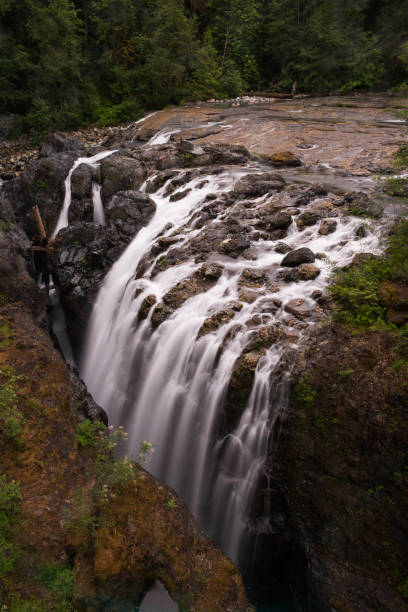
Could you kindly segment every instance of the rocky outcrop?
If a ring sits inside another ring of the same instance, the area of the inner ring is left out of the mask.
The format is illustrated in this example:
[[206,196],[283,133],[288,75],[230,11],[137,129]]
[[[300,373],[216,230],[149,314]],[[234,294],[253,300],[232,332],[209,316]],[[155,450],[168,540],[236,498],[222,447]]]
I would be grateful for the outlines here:
[[[182,609],[203,612],[207,610],[241,612],[252,610],[247,601],[240,576],[231,562],[218,551],[198,526],[176,494],[162,485],[136,464],[115,461],[109,449],[103,425],[88,420],[83,426],[83,418],[104,419],[103,413],[95,407],[81,384],[73,379],[49,338],[34,325],[31,317],[16,305],[0,306],[0,370],[1,384],[14,385],[17,376],[18,405],[10,409],[21,426],[12,439],[0,426],[1,471],[7,482],[17,482],[22,496],[19,512],[15,516],[16,526],[10,537],[9,548],[19,554],[10,562],[7,580],[0,585],[0,596],[3,605],[7,605],[12,597],[30,601],[31,609],[48,609],[52,605],[65,610],[68,603],[76,609],[99,610],[130,610],[137,606],[155,579],[159,579]],[[66,577],[68,587],[63,591],[55,591],[50,583],[39,578],[46,567],[53,575]]]
[[145,165],[137,159],[121,154],[116,153],[102,160],[101,165],[101,169],[102,189],[101,193],[103,201],[106,207],[114,195],[119,192],[130,190],[138,190],[146,175]]
[[401,371],[394,366],[397,360],[406,369],[406,356],[402,355],[391,335],[375,333],[354,336],[340,326],[322,328],[308,344],[304,354],[299,356],[287,418],[280,423],[279,443],[272,448],[269,478],[271,527],[280,541],[285,537],[293,550],[303,549],[306,560],[304,592],[298,595],[306,610],[347,610],[401,612],[406,609],[405,593],[408,570],[406,551],[408,546],[408,509],[406,492],[407,390]]

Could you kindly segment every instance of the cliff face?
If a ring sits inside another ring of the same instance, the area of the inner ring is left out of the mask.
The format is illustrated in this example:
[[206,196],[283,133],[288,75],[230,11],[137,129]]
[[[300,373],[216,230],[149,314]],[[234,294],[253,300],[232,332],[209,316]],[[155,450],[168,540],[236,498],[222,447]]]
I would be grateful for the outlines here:
[[35,284],[29,277],[19,245],[4,231],[1,235],[1,244],[4,251],[3,266],[8,262],[11,283],[3,282],[0,306],[0,523],[0,602],[13,610],[99,610],[133,610],[156,578],[161,581],[182,610],[249,610],[240,575],[231,562],[219,552],[198,526],[179,498],[136,464],[125,460],[114,461],[112,441],[102,421],[106,419],[102,410],[96,406],[75,374],[69,371],[50,339],[34,321],[33,316],[43,322],[45,317]]
[[387,333],[370,333],[353,335],[340,325],[328,325],[313,337],[304,355],[300,359],[286,420],[282,424],[279,442],[271,458],[272,488],[271,520],[275,530],[302,549],[307,560],[306,573],[307,588],[301,607],[312,610],[406,610],[408,567],[408,502],[406,490],[408,480],[407,429],[408,388],[407,383],[407,360],[403,359],[395,338]]

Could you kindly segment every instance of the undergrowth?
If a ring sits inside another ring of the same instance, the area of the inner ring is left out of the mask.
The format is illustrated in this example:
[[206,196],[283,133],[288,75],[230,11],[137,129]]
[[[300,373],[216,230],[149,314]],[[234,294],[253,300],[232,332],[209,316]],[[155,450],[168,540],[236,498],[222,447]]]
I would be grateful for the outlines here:
[[[396,226],[388,238],[388,246],[383,257],[376,257],[370,258],[357,265],[348,268],[336,270],[334,274],[334,281],[330,288],[330,292],[335,302],[335,315],[339,319],[352,327],[366,329],[371,328],[395,330],[395,326],[387,322],[386,316],[387,308],[381,302],[379,292],[380,285],[385,281],[390,281],[408,284],[408,222],[405,221]],[[406,325],[398,331],[402,334],[408,333]]]

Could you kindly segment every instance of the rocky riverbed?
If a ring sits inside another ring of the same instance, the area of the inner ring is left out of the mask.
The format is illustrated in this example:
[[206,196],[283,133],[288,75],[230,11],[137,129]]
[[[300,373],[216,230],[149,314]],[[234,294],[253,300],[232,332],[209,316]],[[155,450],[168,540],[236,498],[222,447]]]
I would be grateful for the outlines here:
[[[402,473],[403,456],[394,461],[378,442],[382,432],[399,449],[404,429],[393,432],[386,405],[393,404],[393,420],[402,418],[406,399],[399,378],[381,370],[380,357],[386,338],[351,340],[346,331],[331,327],[331,301],[326,289],[334,266],[357,265],[367,254],[381,254],[381,242],[401,210],[400,200],[384,195],[381,178],[393,173],[392,155],[405,138],[405,124],[389,109],[406,103],[384,96],[355,96],[348,98],[261,100],[241,99],[230,104],[208,103],[161,111],[128,126],[98,133],[93,142],[79,134],[49,136],[37,155],[1,186],[2,248],[6,254],[2,287],[8,300],[27,302],[28,293],[37,294],[28,240],[37,232],[31,207],[38,205],[49,237],[54,233],[63,203],[68,206],[67,226],[60,229],[51,246],[52,268],[68,320],[68,328],[81,371],[92,393],[107,411],[111,422],[131,430],[126,450],[134,453],[140,439],[154,439],[158,449],[147,467],[177,490],[216,540],[243,567],[254,602],[285,596],[293,610],[404,610],[401,587],[407,574],[403,552],[406,525],[400,515],[398,529],[392,508],[407,502],[397,485],[386,492],[391,506],[375,507],[361,498],[361,488],[379,487],[373,471],[362,459],[364,435],[373,436],[376,464],[386,462],[385,472]],[[373,398],[363,396],[364,409],[350,417],[354,405],[343,389],[348,375],[340,378],[339,392],[319,389],[323,399],[313,406],[288,401],[289,371],[295,380],[311,370],[314,384],[335,373],[331,362],[341,354],[345,372],[352,369],[354,393],[371,378],[367,369],[375,364],[378,380],[389,386],[385,397],[375,386]],[[75,160],[110,151],[100,162],[80,165],[71,173]],[[371,540],[367,556],[364,530],[374,531],[375,524],[381,525],[382,539]],[[354,437],[346,456],[355,458],[344,467],[341,457],[347,435]],[[45,328],[43,304],[35,299],[34,317]],[[346,517],[340,501],[345,481],[359,484],[347,487]],[[95,220],[96,201],[104,207],[104,222]],[[240,594],[227,604],[238,610],[244,603]],[[156,381],[174,381],[174,387],[164,384],[161,396]],[[365,350],[373,354],[372,361],[358,361]],[[192,434],[199,422],[206,433]],[[16,282],[4,282],[9,274],[16,276]],[[202,500],[215,497],[212,508]],[[181,468],[189,463],[190,477]],[[189,603],[186,609],[204,609]]]

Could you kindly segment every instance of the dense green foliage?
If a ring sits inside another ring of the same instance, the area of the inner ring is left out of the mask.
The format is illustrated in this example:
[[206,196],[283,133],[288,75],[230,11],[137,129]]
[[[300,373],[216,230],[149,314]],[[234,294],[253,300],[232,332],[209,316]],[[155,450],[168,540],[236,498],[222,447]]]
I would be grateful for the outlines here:
[[56,127],[69,128],[97,121],[102,124],[115,123],[138,117],[143,111],[191,99],[234,96],[247,89],[291,89],[295,80],[299,91],[315,93],[346,92],[357,88],[394,87],[408,90],[408,0],[233,0],[36,0],[0,0],[0,113],[14,113],[18,118],[16,129],[39,136]]
[[[339,318],[353,327],[366,328],[394,328],[387,322],[386,315],[387,309],[381,302],[379,291],[381,283],[385,281],[392,281],[408,285],[408,222],[405,221],[397,226],[388,238],[388,247],[383,257],[369,258],[357,265],[338,270],[335,274],[335,281],[331,288],[331,293],[336,305],[336,313]],[[408,335],[407,324],[399,330],[402,335]]]

